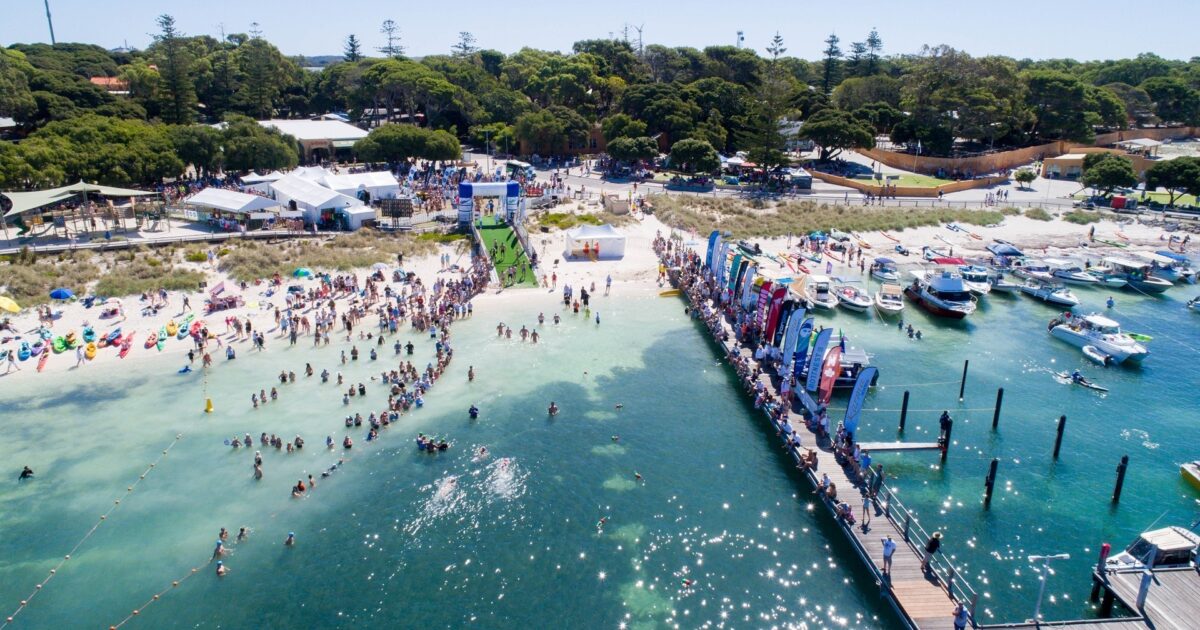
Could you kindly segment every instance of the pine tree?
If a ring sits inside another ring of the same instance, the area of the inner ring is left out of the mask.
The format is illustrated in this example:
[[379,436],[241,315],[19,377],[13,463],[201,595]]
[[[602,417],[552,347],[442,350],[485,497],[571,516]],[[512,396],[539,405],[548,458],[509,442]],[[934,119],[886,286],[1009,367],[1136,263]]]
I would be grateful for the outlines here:
[[763,77],[755,96],[748,127],[741,143],[746,148],[749,160],[763,168],[768,175],[777,167],[787,163],[786,148],[787,138],[779,126],[786,113],[790,94],[786,68],[778,61],[786,50],[782,37],[777,33],[766,50],[769,55]]
[[262,38],[262,33],[257,22],[251,24],[250,34],[252,38],[239,48],[243,57],[242,68],[245,74],[245,80],[242,89],[241,99],[245,104],[247,112],[258,118],[269,118],[274,110],[274,101],[278,91],[279,78],[274,76],[275,68],[272,57],[272,46]]
[[854,42],[850,45],[848,58],[846,62],[847,76],[865,76],[866,57],[868,50],[866,44],[862,42]]
[[177,30],[173,16],[163,14],[156,20],[161,32],[153,37],[160,50],[159,72],[162,79],[165,98],[163,116],[165,123],[186,124],[194,120],[194,109],[197,99],[191,74],[192,58],[187,49],[183,34]]
[[823,67],[823,78],[822,85],[824,93],[828,95],[837,82],[839,71],[839,65],[843,54],[839,46],[840,39],[834,34],[832,34],[825,40],[826,48],[823,52],[824,56]]
[[883,43],[881,38],[874,26],[866,39],[867,52],[866,61],[866,75],[875,75],[879,70],[879,62],[882,50]]
[[360,43],[355,34],[350,34],[345,40],[343,57],[346,62],[355,62],[362,59],[361,48]]
[[459,40],[456,44],[452,45],[452,54],[456,57],[468,57],[479,49],[475,45],[476,39],[471,32],[459,32]]
[[384,34],[386,39],[386,44],[376,50],[390,58],[402,58],[405,52],[405,47],[401,45],[400,30],[398,25],[392,20],[388,19],[383,22],[381,26],[380,33]]

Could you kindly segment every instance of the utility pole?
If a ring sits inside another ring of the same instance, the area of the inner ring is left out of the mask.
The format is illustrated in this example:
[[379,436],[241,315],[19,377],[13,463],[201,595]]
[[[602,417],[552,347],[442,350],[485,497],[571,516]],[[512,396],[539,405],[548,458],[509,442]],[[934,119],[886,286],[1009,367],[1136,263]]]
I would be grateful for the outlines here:
[[52,46],[56,44],[51,14],[49,4],[49,0],[44,0],[45,9],[49,30],[50,37]]
[[1037,562],[1041,562],[1042,573],[1039,577],[1040,585],[1039,592],[1033,619],[1033,624],[1038,624],[1040,620],[1040,608],[1042,603],[1047,580],[1052,571],[1050,566],[1050,562],[1056,560],[1066,560],[1070,558],[1070,554],[1063,554],[1044,556],[1032,555],[1028,556],[1028,561],[1032,564]]
[[643,58],[643,35],[644,23],[634,27],[637,32],[638,36],[638,48],[637,50],[639,58]]
[[740,49],[744,41],[744,31],[738,29],[737,34],[736,43],[736,47]]

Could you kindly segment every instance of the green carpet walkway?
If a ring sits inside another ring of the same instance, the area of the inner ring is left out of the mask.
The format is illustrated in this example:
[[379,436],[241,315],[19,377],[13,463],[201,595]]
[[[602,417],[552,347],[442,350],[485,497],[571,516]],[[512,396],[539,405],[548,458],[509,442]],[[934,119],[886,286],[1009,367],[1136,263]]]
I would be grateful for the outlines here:
[[[491,256],[499,277],[504,286],[518,286],[539,287],[539,281],[514,231],[494,216],[482,218],[479,232],[483,241],[483,245]],[[506,273],[512,267],[516,267],[515,284],[509,285]],[[497,244],[501,245],[501,249],[497,254]]]

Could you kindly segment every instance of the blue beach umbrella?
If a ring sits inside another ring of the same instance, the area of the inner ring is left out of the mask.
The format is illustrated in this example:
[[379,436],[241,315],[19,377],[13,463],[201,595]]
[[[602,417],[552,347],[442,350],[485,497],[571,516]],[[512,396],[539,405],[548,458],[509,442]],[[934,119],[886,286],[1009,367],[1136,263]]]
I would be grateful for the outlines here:
[[74,293],[70,290],[66,288],[57,288],[52,290],[49,295],[51,299],[60,300],[66,300],[74,297]]
[[312,269],[302,267],[296,269],[293,274],[296,277],[309,277],[313,275]]

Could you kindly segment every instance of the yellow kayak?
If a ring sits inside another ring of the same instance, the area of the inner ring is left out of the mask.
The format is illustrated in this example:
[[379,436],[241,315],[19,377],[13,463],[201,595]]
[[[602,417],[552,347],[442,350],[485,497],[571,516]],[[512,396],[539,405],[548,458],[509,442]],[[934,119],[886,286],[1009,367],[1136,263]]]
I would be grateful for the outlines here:
[[1180,468],[1180,474],[1186,481],[1196,489],[1200,491],[1200,460],[1182,464]]
[[173,337],[177,334],[178,330],[178,326],[174,320],[170,320],[166,326],[167,335]]
[[681,291],[678,289],[670,289],[659,292],[659,297],[672,297],[680,295]]
[[95,342],[89,342],[85,348],[85,355],[88,360],[92,360],[95,356],[97,351],[97,347]]

